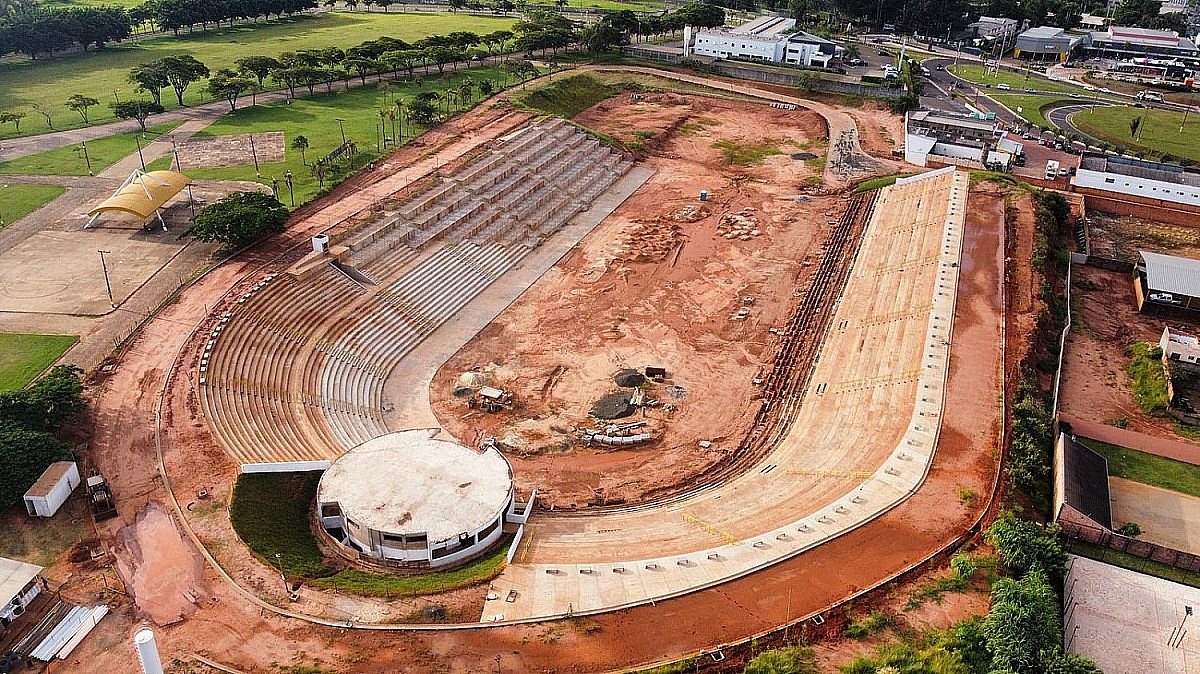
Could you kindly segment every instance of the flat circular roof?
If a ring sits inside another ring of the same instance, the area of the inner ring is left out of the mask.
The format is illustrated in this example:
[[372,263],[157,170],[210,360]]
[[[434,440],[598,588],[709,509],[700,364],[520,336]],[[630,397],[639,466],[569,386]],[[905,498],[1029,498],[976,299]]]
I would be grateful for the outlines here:
[[376,531],[394,534],[427,534],[430,544],[476,530],[491,522],[507,507],[512,491],[512,472],[507,460],[494,448],[481,453],[456,442],[433,439],[431,430],[418,430],[393,433],[375,438],[355,447],[332,463],[320,480],[316,498],[319,503],[337,502],[345,516]]

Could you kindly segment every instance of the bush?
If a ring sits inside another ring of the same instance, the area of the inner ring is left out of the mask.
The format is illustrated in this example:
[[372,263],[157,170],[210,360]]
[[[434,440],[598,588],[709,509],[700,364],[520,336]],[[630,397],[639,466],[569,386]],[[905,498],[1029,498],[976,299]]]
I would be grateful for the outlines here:
[[792,646],[785,648],[766,651],[754,657],[743,670],[743,674],[819,674],[814,652],[811,647],[799,646]]
[[1038,570],[1056,579],[1065,572],[1067,553],[1055,524],[1048,524],[1044,528],[1033,522],[1018,519],[1012,511],[1006,511],[988,528],[987,538],[996,548],[1006,566],[1019,576]]
[[234,250],[267,235],[284,232],[289,215],[287,208],[273,196],[257,192],[236,192],[225,197],[200,211],[196,216],[193,225],[180,236],[191,236],[200,241],[221,243]]
[[1117,529],[1116,533],[1131,538],[1136,538],[1142,534],[1142,529],[1136,522],[1126,522]]
[[1131,359],[1125,368],[1130,378],[1133,398],[1135,402],[1144,413],[1153,416],[1161,416],[1165,414],[1169,402],[1168,398],[1166,377],[1161,360],[1162,350],[1158,346],[1147,343],[1135,343],[1125,348],[1125,355]]

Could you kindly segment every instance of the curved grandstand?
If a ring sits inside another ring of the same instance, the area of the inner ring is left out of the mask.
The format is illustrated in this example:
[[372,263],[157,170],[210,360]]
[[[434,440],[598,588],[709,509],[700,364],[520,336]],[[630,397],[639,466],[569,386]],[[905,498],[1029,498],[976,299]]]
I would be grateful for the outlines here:
[[[807,550],[880,516],[913,493],[927,474],[940,431],[968,179],[948,168],[901,181],[881,192],[803,390],[785,390],[788,424],[771,432],[768,453],[743,473],[671,500],[584,517],[541,515],[518,532],[511,563],[494,584],[481,619],[494,622],[604,611],[674,596],[739,577]],[[350,234],[338,235],[331,250],[315,253],[285,273],[267,275],[220,318],[200,358],[200,403],[220,446],[246,470],[289,470],[324,467],[351,448],[389,432],[384,415],[401,401],[387,399],[385,382],[407,353],[617,182],[631,162],[559,119],[549,119],[499,139],[496,145]]]
[[632,166],[630,161],[558,117],[515,131],[458,170],[401,203],[384,217],[340,238],[331,255],[315,257],[285,273],[267,275],[222,316],[202,355],[200,401],[208,424],[219,444],[241,466],[261,470],[320,467],[356,445],[388,432],[382,417],[392,404],[382,394],[387,376],[405,354],[614,184]]

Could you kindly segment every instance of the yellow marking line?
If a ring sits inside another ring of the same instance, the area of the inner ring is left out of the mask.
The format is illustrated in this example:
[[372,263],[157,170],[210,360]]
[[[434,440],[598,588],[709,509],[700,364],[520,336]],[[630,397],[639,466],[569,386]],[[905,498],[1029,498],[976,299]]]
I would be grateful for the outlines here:
[[701,519],[690,513],[685,511],[681,515],[684,521],[697,526],[707,532],[729,543],[733,543],[737,542],[737,537],[728,532],[723,531],[714,525]]

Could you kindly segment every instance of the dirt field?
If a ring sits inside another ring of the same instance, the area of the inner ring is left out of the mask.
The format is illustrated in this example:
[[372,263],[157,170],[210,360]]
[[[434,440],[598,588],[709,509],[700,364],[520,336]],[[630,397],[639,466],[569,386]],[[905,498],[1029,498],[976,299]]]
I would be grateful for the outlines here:
[[1132,399],[1129,378],[1125,370],[1128,359],[1124,354],[1124,347],[1139,341],[1157,342],[1166,323],[1161,319],[1137,313],[1132,284],[1127,274],[1077,264],[1073,269],[1074,312],[1072,329],[1066,347],[1060,406],[1063,411],[1087,420],[1103,423],[1126,419],[1128,429],[1149,435],[1187,441],[1173,432],[1174,425],[1169,418],[1150,417],[1142,413]]
[[1200,257],[1200,229],[1156,222],[1134,217],[1113,215],[1094,211],[1087,214],[1090,221],[1089,232],[1092,253],[1099,256],[1132,262],[1136,262],[1138,250],[1195,258]]
[[1200,498],[1150,485],[1110,476],[1109,480],[1112,505],[1113,526],[1118,527],[1127,522],[1137,523],[1142,529],[1141,539],[1186,552],[1200,553]]
[[[87,566],[64,564],[56,577],[69,579],[65,595],[89,602],[107,596],[117,609],[59,671],[136,671],[132,649],[127,645],[139,619],[189,617],[159,630],[159,643],[166,660],[200,653],[244,671],[273,671],[295,665],[332,671],[612,671],[661,658],[676,658],[821,610],[929,556],[962,534],[977,517],[994,478],[1003,220],[977,217],[970,202],[948,396],[973,403],[947,406],[940,444],[928,480],[909,501],[863,528],[760,574],[672,601],[589,619],[464,632],[407,632],[402,635],[322,627],[270,613],[208,565],[199,568],[179,527],[163,527],[159,508],[169,508],[169,496],[158,481],[152,421],[160,388],[189,330],[202,322],[221,293],[260,272],[265,256],[252,256],[214,271],[149,325],[115,372],[94,391],[98,402],[91,456],[113,482],[122,516],[102,526],[101,536],[131,551],[150,537],[169,554],[121,554],[130,558],[121,576],[138,603],[105,592]],[[787,155],[768,157],[764,166],[737,171],[777,182],[731,181],[732,173],[719,165],[705,167],[707,178],[677,177],[677,204],[641,201],[643,212],[622,210],[623,251],[586,244],[553,273],[565,282],[593,279],[578,297],[608,313],[590,339],[569,332],[556,337],[567,347],[587,352],[549,390],[549,402],[539,401],[549,371],[531,372],[508,384],[549,410],[549,403],[577,406],[610,389],[607,380],[620,365],[597,355],[611,349],[632,365],[661,364],[689,391],[670,425],[707,423],[700,405],[739,419],[716,403],[730,386],[750,392],[748,380],[770,359],[770,340],[739,349],[732,342],[759,335],[786,314],[786,297],[777,306],[764,302],[773,289],[792,286],[803,256],[787,250],[788,261],[772,260],[766,243],[816,251],[825,215],[837,201],[809,201],[811,221],[786,222],[788,208],[807,177],[820,171]],[[278,575],[249,556],[229,532],[219,504],[225,502],[235,469],[213,445],[197,415],[187,379],[174,379],[164,404],[164,463],[188,523],[241,587],[272,597]],[[496,113],[482,107],[427,135],[425,149],[402,150],[396,161],[411,161],[485,125]],[[656,218],[695,204],[698,189],[710,189],[718,211],[665,236],[667,255],[651,246],[648,230],[673,230]],[[371,607],[339,596],[301,600],[322,602],[348,619],[404,620],[408,613],[398,606],[385,616],[367,614]],[[759,234],[746,241],[713,236],[720,213],[759,218]],[[587,474],[563,484],[563,503],[592,498],[595,473],[609,469],[584,457]],[[693,137],[679,131],[663,140],[666,150],[728,125],[757,142],[765,135],[753,120],[704,127]],[[763,107],[771,137],[810,141],[786,126],[786,113]],[[366,173],[334,193],[327,203],[343,201],[380,176]],[[746,323],[733,323],[729,318],[740,297],[758,292]],[[303,245],[318,223],[295,229],[271,250]],[[658,346],[674,339],[673,347],[692,356],[680,363],[642,361],[665,354]],[[511,345],[461,367],[497,362],[501,379]],[[654,117],[664,130],[679,116],[673,104]],[[637,451],[621,458],[614,469],[639,470]],[[747,284],[731,281],[724,291],[708,283],[709,276],[728,275]],[[442,415],[469,433],[461,408]],[[524,469],[549,468],[550,457],[532,456]],[[968,508],[956,500],[965,489],[980,495]],[[650,260],[616,258],[651,248]],[[690,446],[680,465],[700,465]],[[657,481],[667,486],[669,468],[659,464]],[[202,671],[203,667],[172,664],[172,672]],[[701,383],[707,376],[729,378],[720,385]],[[550,370],[560,359],[545,349]],[[211,500],[197,500],[199,489],[209,490]],[[640,116],[634,130],[651,130]]]
[[[444,427],[463,442],[494,435],[507,450],[523,492],[537,487],[541,505],[562,507],[629,502],[688,483],[693,475],[729,457],[727,441],[737,442],[753,419],[754,407],[727,403],[755,398],[754,379],[770,366],[778,339],[768,329],[784,324],[793,304],[792,289],[802,279],[828,230],[829,214],[844,208],[839,198],[814,196],[799,204],[794,197],[814,190],[806,178],[821,174],[818,160],[794,159],[791,154],[822,153],[824,126],[816,114],[698,97],[658,94],[633,102],[623,94],[582,113],[575,121],[632,142],[644,137],[655,176],[564,259],[440,370],[434,381],[434,407]],[[597,398],[619,389],[612,379],[621,369],[665,366],[669,380],[646,391],[669,406],[615,422],[644,421],[655,442],[632,448],[584,447],[571,431],[597,423],[587,413]],[[467,410],[465,401],[450,394],[460,373],[475,369],[487,371],[494,385],[515,391],[519,406],[514,411],[491,415]],[[761,143],[784,153],[766,157],[761,165],[730,165],[717,142],[746,146]],[[745,321],[732,320],[746,298],[754,299]],[[670,385],[683,387],[686,398],[667,394]],[[709,190],[709,201],[698,201],[701,190]]]

